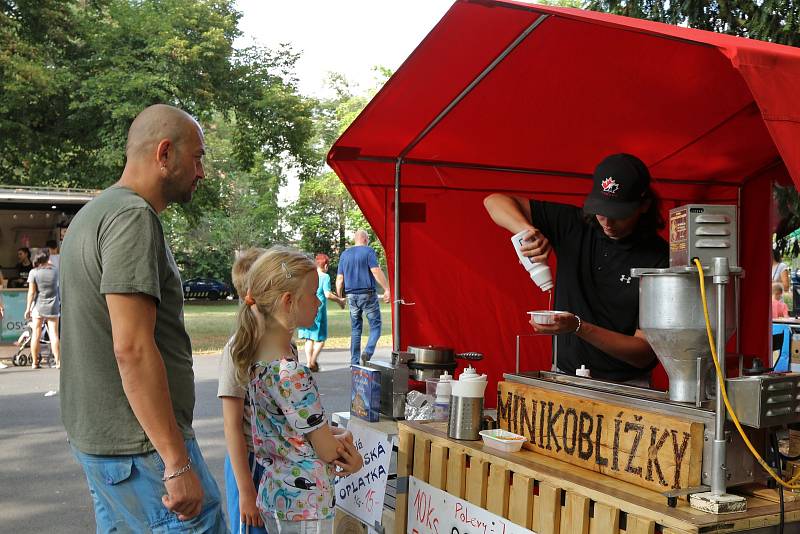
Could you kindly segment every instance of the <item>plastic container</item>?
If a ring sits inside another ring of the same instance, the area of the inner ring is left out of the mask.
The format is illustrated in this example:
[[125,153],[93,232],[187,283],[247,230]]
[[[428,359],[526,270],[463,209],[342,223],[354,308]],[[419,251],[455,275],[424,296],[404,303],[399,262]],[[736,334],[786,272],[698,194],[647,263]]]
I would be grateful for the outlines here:
[[586,377],[591,378],[590,369],[586,368],[585,365],[581,365],[580,369],[576,369],[576,376]]
[[568,315],[568,312],[559,311],[543,310],[539,310],[533,311],[526,312],[531,315],[531,319],[537,324],[546,325],[550,325],[555,323],[555,318],[560,315]]
[[523,444],[528,439],[523,436],[501,429],[494,429],[492,430],[483,430],[479,432],[486,446],[505,452],[518,452],[521,448]]
[[517,254],[520,262],[528,272],[531,278],[542,291],[550,291],[553,287],[552,274],[549,266],[545,263],[541,263],[535,262],[530,258],[522,254],[521,247],[524,242],[524,238],[529,230],[524,230],[512,236],[511,240]]

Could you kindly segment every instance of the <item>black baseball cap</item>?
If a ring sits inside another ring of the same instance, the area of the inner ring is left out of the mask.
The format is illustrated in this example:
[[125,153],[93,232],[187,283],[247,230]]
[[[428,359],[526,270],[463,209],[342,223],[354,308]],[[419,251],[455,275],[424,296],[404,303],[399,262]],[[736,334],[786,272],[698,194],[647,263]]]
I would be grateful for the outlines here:
[[600,215],[614,219],[624,219],[630,217],[642,204],[649,189],[650,174],[645,164],[638,158],[629,154],[621,153],[608,156],[599,163],[593,172],[593,186],[584,203],[584,212],[594,215]]

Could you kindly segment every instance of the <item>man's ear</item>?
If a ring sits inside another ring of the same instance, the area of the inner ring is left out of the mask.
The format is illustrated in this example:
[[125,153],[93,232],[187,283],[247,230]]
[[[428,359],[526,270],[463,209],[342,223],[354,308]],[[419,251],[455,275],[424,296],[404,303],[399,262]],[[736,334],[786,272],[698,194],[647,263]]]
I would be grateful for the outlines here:
[[172,142],[168,139],[163,139],[157,144],[157,149],[156,156],[159,166],[163,168],[167,166],[168,160],[173,150],[173,146]]

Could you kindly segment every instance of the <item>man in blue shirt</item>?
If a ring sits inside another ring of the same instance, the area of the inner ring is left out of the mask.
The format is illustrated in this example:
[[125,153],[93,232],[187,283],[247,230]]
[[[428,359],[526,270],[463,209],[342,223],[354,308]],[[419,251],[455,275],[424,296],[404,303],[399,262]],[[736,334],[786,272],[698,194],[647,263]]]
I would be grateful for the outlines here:
[[[382,322],[380,312],[380,306],[376,293],[375,281],[384,289],[383,302],[390,303],[390,292],[388,283],[378,263],[376,253],[368,244],[368,233],[363,230],[357,230],[354,236],[354,245],[344,251],[340,257],[336,280],[336,292],[340,297],[346,294],[350,309],[351,329],[351,364],[356,365],[371,358],[380,336]],[[367,343],[362,354],[360,349],[363,323],[362,313],[366,313],[370,331]]]

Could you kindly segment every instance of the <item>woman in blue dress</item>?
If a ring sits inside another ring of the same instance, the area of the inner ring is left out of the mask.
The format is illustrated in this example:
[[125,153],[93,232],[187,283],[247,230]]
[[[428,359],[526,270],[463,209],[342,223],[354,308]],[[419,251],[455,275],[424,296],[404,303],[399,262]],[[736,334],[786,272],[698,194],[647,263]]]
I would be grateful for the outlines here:
[[331,291],[330,277],[327,273],[329,266],[329,257],[324,254],[316,254],[315,259],[319,281],[317,296],[320,302],[314,324],[309,328],[298,328],[297,333],[298,339],[305,340],[304,348],[308,367],[313,372],[320,370],[317,360],[327,338],[327,299],[337,302],[343,309],[345,305],[345,299],[338,296]]

